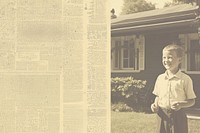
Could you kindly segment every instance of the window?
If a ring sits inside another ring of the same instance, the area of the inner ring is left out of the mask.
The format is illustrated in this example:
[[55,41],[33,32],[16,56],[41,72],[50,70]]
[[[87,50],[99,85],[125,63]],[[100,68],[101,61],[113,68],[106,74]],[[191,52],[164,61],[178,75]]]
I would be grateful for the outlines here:
[[199,40],[190,40],[190,46],[189,44],[188,49],[189,53],[187,59],[188,57],[188,70],[191,71],[200,71],[200,49]]
[[181,35],[179,36],[182,42],[184,43],[186,52],[184,66],[186,68],[184,68],[187,72],[194,73],[200,73],[200,47],[199,38],[197,33],[190,33],[192,34],[187,34]]
[[120,71],[118,72],[127,71],[127,72],[134,71],[139,71],[144,69],[144,37],[140,35],[141,36],[137,36],[133,35],[133,36],[113,37],[112,40],[111,58],[112,62],[112,71],[115,72]]

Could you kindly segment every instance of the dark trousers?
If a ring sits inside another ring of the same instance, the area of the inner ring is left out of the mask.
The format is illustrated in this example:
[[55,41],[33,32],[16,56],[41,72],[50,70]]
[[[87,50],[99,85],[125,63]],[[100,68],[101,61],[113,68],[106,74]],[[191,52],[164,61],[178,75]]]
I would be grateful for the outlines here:
[[187,119],[186,115],[182,109],[181,109],[177,111],[169,110],[161,108],[159,108],[159,110],[157,114],[158,124],[157,133],[188,133],[188,126]]

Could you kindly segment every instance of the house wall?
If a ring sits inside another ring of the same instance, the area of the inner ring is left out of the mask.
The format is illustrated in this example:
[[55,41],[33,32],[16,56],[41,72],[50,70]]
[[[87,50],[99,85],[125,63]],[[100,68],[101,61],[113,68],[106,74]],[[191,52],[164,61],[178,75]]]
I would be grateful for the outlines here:
[[[145,34],[145,70],[141,71],[137,73],[112,73],[111,76],[114,77],[121,77],[132,76],[137,79],[146,80],[147,80],[147,88],[149,89],[149,93],[151,93],[153,90],[153,86],[154,88],[155,81],[158,75],[164,72],[165,70],[162,64],[162,50],[164,47],[166,45],[178,39],[178,33],[158,33],[160,34],[152,33],[148,33],[150,34]],[[189,74],[193,80],[194,86],[194,90],[197,96],[195,107],[200,107],[200,84],[199,80],[200,78],[200,74]]]

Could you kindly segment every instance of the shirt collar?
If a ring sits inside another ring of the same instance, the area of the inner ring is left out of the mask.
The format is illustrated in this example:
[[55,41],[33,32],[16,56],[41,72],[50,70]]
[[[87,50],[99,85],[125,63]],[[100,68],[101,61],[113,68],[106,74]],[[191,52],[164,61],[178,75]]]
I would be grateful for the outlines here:
[[165,73],[165,79],[180,78],[181,78],[181,71],[179,69],[178,72],[171,77],[168,76],[167,71],[165,71],[164,75]]

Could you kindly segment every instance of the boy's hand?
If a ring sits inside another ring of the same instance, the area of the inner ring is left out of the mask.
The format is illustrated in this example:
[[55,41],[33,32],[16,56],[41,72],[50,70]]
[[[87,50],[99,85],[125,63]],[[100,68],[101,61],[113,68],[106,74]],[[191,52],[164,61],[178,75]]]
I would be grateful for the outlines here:
[[180,110],[181,108],[185,108],[193,106],[195,103],[195,99],[187,99],[189,100],[181,101],[176,101],[172,103],[171,108],[172,109],[176,111]]
[[154,102],[152,105],[151,103],[151,108],[152,112],[156,113],[156,111],[157,113],[159,109],[158,104],[157,106]]
[[179,102],[175,102],[171,105],[171,109],[175,110],[176,111],[180,110],[181,108],[181,106]]

